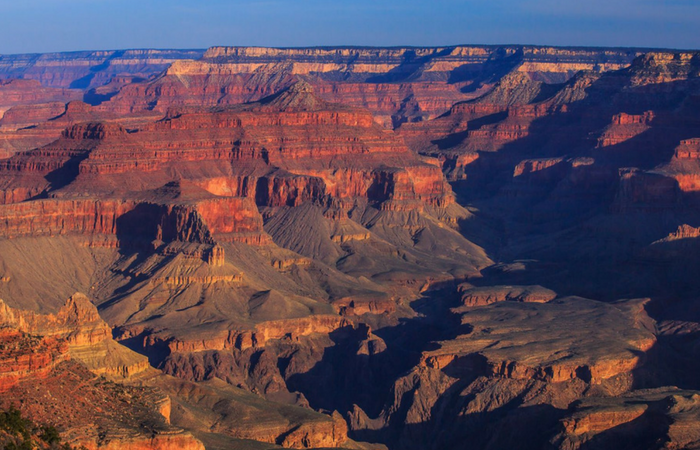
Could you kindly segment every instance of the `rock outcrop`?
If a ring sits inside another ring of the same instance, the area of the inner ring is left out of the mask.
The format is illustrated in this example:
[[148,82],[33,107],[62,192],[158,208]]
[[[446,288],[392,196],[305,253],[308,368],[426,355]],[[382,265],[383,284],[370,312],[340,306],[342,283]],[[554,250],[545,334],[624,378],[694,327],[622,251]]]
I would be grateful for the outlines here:
[[150,368],[147,359],[116,343],[112,338],[111,328],[101,319],[95,306],[83,294],[75,293],[56,314],[45,315],[10,308],[0,300],[0,327],[12,330],[13,336],[20,337],[41,336],[41,346],[48,346],[45,353],[51,354],[50,347],[55,345],[56,351],[61,348],[66,357],[57,355],[46,359],[45,366],[52,369],[55,365],[49,361],[59,362],[71,358],[79,361],[96,374],[102,374],[122,378],[128,378]]
[[205,448],[188,433],[169,425],[169,399],[157,390],[125,386],[106,379],[123,380],[151,369],[146,358],[131,351],[112,340],[110,328],[100,317],[94,305],[83,294],[76,294],[68,300],[63,308],[56,314],[43,315],[11,308],[0,300],[0,338],[2,345],[0,356],[0,388],[3,392],[2,408],[18,407],[33,420],[49,424],[61,430],[62,436],[68,443],[94,449],[128,448],[137,449],[169,449],[178,448],[198,450]]
[[53,426],[60,432],[63,441],[73,446],[94,449],[168,450],[172,449],[203,450],[204,446],[189,433],[173,426],[159,412],[168,400],[161,392],[152,388],[129,386],[113,383],[97,377],[78,362],[66,361],[56,366],[45,376],[26,379],[5,392],[0,402],[1,408],[19,407],[23,415],[36,422]]
[[197,50],[146,50],[129,50],[34,54],[0,55],[0,79],[19,78],[39,81],[42,85],[52,87],[84,89],[101,86],[108,83],[116,76],[130,75],[145,79],[162,71],[176,60],[198,58],[204,52]]
[[458,291],[461,296],[461,300],[464,306],[482,306],[498,302],[509,301],[532,303],[545,303],[554,299],[558,296],[555,292],[540,286],[499,286],[475,287],[467,283],[458,286]]
[[2,351],[0,355],[0,392],[5,392],[25,380],[32,379],[38,380],[46,378],[53,369],[60,363],[69,359],[67,346],[64,342],[51,338],[36,337],[8,327],[1,327],[0,332],[0,340],[2,344]]
[[[630,391],[633,386],[633,372],[645,362],[645,354],[654,345],[653,324],[643,309],[644,302],[632,301],[612,305],[579,298],[567,298],[544,303],[502,302],[479,308],[465,306],[452,310],[461,317],[461,325],[454,329],[456,336],[452,339],[439,342],[437,349],[424,352],[418,365],[395,382],[384,410],[375,418],[369,418],[359,407],[350,412],[350,426],[359,435],[378,435],[405,448],[459,448],[467,439],[485,448],[500,448],[515,443],[514,437],[527,435],[532,446],[544,445],[553,439],[561,418],[566,430],[577,428],[564,419],[569,404],[582,396],[617,396]],[[637,410],[632,407],[618,416],[612,415],[604,420],[633,420]],[[430,442],[425,436],[439,436],[437,442]],[[591,422],[604,419],[590,417]]]
[[233,104],[258,100],[300,79],[311,82],[322,98],[369,109],[384,126],[395,127],[405,123],[434,118],[448,110],[453,103],[475,97],[468,91],[479,93],[483,85],[493,81],[493,73],[506,72],[513,68],[541,79],[563,81],[581,69],[603,71],[626,67],[638,51],[609,51],[604,54],[593,51],[535,47],[476,47],[458,46],[441,48],[394,48],[390,49],[334,48],[306,48],[294,49],[219,47],[210,48],[198,61],[178,61],[171,66],[163,77],[146,84],[126,86],[110,102],[109,107],[125,112],[154,108],[164,111],[172,105],[200,105]]
[[697,446],[697,379],[700,335],[697,284],[700,189],[700,75],[698,53],[525,46],[458,46],[438,48],[329,48],[287,49],[216,47],[205,52],[155,51],[92,52],[58,55],[0,57],[0,76],[19,78],[0,84],[0,298],[0,409],[16,398],[28,415],[57,427],[67,441],[93,448],[203,448],[296,447],[372,448],[370,442],[398,449],[517,448],[692,448]]
[[692,448],[700,443],[698,404],[700,396],[696,391],[685,391],[674,388],[636,391],[618,398],[588,399],[575,404],[572,413],[561,420],[561,433],[553,438],[552,442],[557,448],[578,449],[594,445],[603,448],[609,448],[623,444],[623,448],[655,445],[664,441],[664,448]]

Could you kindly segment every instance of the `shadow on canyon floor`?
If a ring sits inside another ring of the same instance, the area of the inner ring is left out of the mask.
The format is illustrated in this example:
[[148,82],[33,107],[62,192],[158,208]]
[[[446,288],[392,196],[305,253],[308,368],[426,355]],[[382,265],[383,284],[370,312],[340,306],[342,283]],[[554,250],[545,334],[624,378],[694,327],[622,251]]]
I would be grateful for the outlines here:
[[[359,440],[385,443],[390,449],[421,450],[454,450],[468,448],[488,449],[541,450],[555,447],[548,442],[559,430],[561,420],[567,412],[548,405],[522,407],[517,399],[499,408],[489,411],[465,414],[458,409],[471,399],[446,394],[444,401],[440,401],[432,408],[431,419],[420,423],[397,423],[381,430],[366,430],[355,433],[354,437]],[[445,405],[449,401],[453,405]]]
[[436,348],[436,341],[453,338],[461,332],[458,319],[449,314],[449,308],[457,305],[456,287],[453,282],[437,290],[428,292],[420,299],[413,302],[412,307],[419,314],[415,317],[401,319],[398,325],[372,330],[373,334],[382,339],[387,348],[375,353],[358,354],[363,332],[360,328],[350,339],[345,333],[337,332],[330,334],[335,345],[326,349],[321,360],[309,372],[291,375],[286,381],[289,390],[303,392],[313,409],[336,410],[347,413],[357,404],[371,417],[378,415],[390,395],[392,384],[420,361],[422,352]]

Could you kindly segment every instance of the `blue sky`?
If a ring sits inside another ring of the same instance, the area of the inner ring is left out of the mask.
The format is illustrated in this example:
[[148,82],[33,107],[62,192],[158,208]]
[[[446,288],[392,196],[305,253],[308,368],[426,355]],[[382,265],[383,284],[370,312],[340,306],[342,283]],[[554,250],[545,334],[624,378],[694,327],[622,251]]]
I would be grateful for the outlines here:
[[102,49],[147,48],[204,48],[215,45],[294,46],[331,45],[421,45],[432,46],[454,44],[525,44],[658,47],[700,49],[700,0],[425,0],[389,0],[383,1],[357,0],[200,0],[0,0],[0,53],[15,53]]

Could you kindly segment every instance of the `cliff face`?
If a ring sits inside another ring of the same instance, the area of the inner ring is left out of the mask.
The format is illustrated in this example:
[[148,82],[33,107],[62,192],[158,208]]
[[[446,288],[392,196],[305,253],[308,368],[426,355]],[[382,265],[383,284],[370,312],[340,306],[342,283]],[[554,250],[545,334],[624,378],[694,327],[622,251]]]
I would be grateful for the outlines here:
[[0,335],[3,350],[0,356],[0,391],[5,392],[25,380],[30,379],[44,379],[60,363],[69,359],[66,343],[50,338],[38,338],[14,329],[3,328]]
[[514,68],[542,80],[563,81],[579,70],[607,71],[626,67],[638,52],[632,50],[604,51],[534,47],[458,47],[439,48],[319,48],[293,49],[218,47],[210,48],[198,61],[178,61],[171,66],[164,76],[147,84],[126,86],[105,107],[124,112],[131,112],[146,108],[164,111],[172,105],[224,105],[258,100],[290,84],[295,80],[303,79],[314,85],[319,96],[325,99],[370,109],[379,123],[388,127],[397,127],[403,123],[431,119],[448,110],[453,103],[475,97],[496,78],[494,73],[505,73]]
[[[8,109],[17,106],[23,106],[27,107],[31,106],[38,107],[55,102],[67,103],[68,101],[80,98],[80,91],[68,89],[47,87],[35,80],[13,79],[0,81],[0,107],[5,114]],[[1,124],[4,126],[10,124],[17,123],[17,118],[6,117],[3,115]],[[45,120],[52,116],[42,117]]]
[[538,64],[547,68],[550,73],[570,74],[607,60],[607,66],[601,70],[617,69],[626,66],[639,51],[632,50],[596,50],[519,46],[490,47],[486,46],[456,46],[437,48],[313,48],[289,49],[232,47],[211,47],[204,54],[201,60],[217,64],[249,65],[254,68],[261,64],[268,64],[283,61],[293,62],[295,69],[301,73],[317,72],[322,73],[348,70],[354,74],[367,76],[391,73],[388,77],[394,81],[406,78],[410,75],[420,74],[424,77],[437,79],[458,68],[468,72],[472,65],[484,64],[494,59],[501,60],[513,58],[532,65],[526,68],[534,72]]
[[[404,448],[459,448],[466,441],[492,449],[513,445],[517,448],[536,448],[549,442],[572,401],[582,396],[617,396],[631,389],[633,374],[646,360],[644,355],[654,345],[653,324],[644,311],[642,302],[619,303],[614,306],[586,300],[569,298],[543,304],[507,302],[483,306],[464,306],[451,311],[461,317],[461,325],[453,329],[453,338],[439,342],[436,349],[423,352],[419,364],[395,382],[382,413],[370,417],[357,407],[350,415],[351,428],[359,435],[371,436],[374,432]],[[525,447],[518,447],[516,438],[527,434],[529,441]],[[595,335],[586,331],[593,323],[600,327]]]
[[83,95],[77,90],[44,87],[38,81],[30,80],[13,79],[11,80],[0,80],[0,159],[9,157],[18,150],[30,148],[35,145],[47,143],[51,140],[43,140],[37,137],[35,132],[28,130],[34,127],[62,114],[65,110],[65,106],[69,101],[80,99]]
[[[681,203],[695,200],[682,191],[691,192],[694,185],[693,140],[697,123],[697,58],[691,54],[653,53],[636,59],[628,69],[598,74],[581,72],[563,84],[547,84],[528,74],[513,72],[501,78],[490,92],[477,99],[456,104],[442,117],[418,124],[408,124],[400,130],[408,145],[419,152],[439,158],[448,177],[466,187],[477,184],[481,195],[492,196],[498,189],[503,198],[522,199],[531,206],[524,213],[545,220],[552,219],[568,200],[570,205],[584,197],[589,208],[607,207],[616,212],[649,211],[678,208]],[[506,176],[508,171],[511,178],[507,183],[489,184],[489,179]],[[598,199],[591,195],[593,186]]]
[[[0,398],[20,398],[28,411],[89,448],[202,448],[194,438],[162,422],[187,430],[212,449],[260,446],[372,448],[349,438],[402,449],[513,448],[627,448],[648,448],[662,442],[669,448],[693,447],[697,443],[698,335],[697,287],[700,171],[698,56],[694,53],[654,52],[640,56],[636,50],[461,46],[440,48],[337,48],[283,49],[218,47],[201,54],[109,52],[13,59],[14,80],[0,86],[6,107],[0,126],[0,297],[0,341]],[[73,386],[87,392],[86,403],[70,401]],[[88,292],[98,309],[82,296],[65,299],[75,291]]]
[[124,50],[122,51],[107,51],[5,55],[0,55],[0,79],[19,78],[39,81],[43,86],[54,87],[84,89],[103,85],[109,82],[114,76],[126,74],[146,78],[160,72],[179,59],[191,59],[200,57],[203,52],[196,50]]
[[698,393],[669,388],[665,389],[646,390],[616,399],[592,399],[578,403],[573,412],[561,421],[561,432],[551,441],[559,448],[583,448],[588,445],[612,446],[623,434],[629,437],[631,445],[647,446],[659,441],[665,441],[670,446],[695,446],[700,438],[697,431],[698,419]]
[[80,362],[95,373],[124,378],[143,372],[150,367],[146,358],[131,351],[112,340],[111,329],[100,317],[95,307],[88,298],[81,294],[74,294],[56,314],[44,315],[26,311],[12,309],[0,300],[0,325],[13,330],[13,336],[41,336],[45,346],[55,342],[55,348],[64,350],[49,358],[52,353],[47,347],[45,361],[33,369],[41,374],[40,365],[46,367],[45,373],[54,368],[56,364],[70,357]]
[[[359,198],[383,210],[401,210],[418,207],[449,208],[453,203],[450,187],[444,182],[438,165],[428,159],[415,156],[391,133],[381,130],[366,111],[328,104],[300,85],[260,103],[215,111],[171,111],[166,119],[129,132],[119,124],[107,122],[72,125],[63,132],[60,139],[42,148],[17,154],[2,163],[4,218],[3,235],[9,237],[26,235],[105,234],[127,239],[131,236],[144,240],[183,241],[214,245],[214,237],[222,241],[264,242],[261,217],[256,206],[275,208],[313,202],[347,212]],[[128,172],[132,187],[140,189],[137,193],[124,190],[123,178]],[[40,194],[52,198],[19,203]],[[173,170],[186,180],[173,182]],[[94,198],[85,198],[89,191]]]
[[[320,348],[335,347],[332,335],[353,342],[359,329],[347,318],[399,310],[425,286],[473,273],[488,261],[482,250],[455,231],[459,220],[467,219],[470,213],[457,205],[435,159],[413,154],[393,132],[382,129],[367,110],[329,103],[316,95],[310,84],[298,83],[257,103],[220,108],[171,108],[161,120],[148,123],[90,119],[95,110],[80,104],[69,104],[67,112],[90,120],[70,122],[57,140],[40,148],[18,153],[1,163],[3,193],[1,243],[9,248],[1,257],[7,292],[33,289],[46,272],[64,271],[49,261],[62,257],[65,247],[79,246],[81,255],[65,261],[65,269],[92,294],[119,341],[146,354],[168,373],[196,383],[218,378],[277,401],[308,405],[303,395],[285,386],[285,379],[303,375],[321,357]],[[297,419],[292,426],[280,422],[273,431],[229,425],[216,431],[180,419],[202,433],[216,432],[235,439],[252,438],[291,447],[339,446],[347,439],[345,422],[336,415]],[[137,365],[117,364],[116,342],[84,335],[68,352],[96,372],[131,378],[144,376]],[[47,256],[38,265],[13,257],[15,245],[34,247]],[[382,339],[366,336],[351,355],[379,353]],[[287,358],[294,347],[300,354],[283,376],[277,362]],[[436,251],[434,240],[450,243]],[[60,325],[64,312],[60,310],[53,321]],[[94,261],[94,267],[83,267],[84,260]],[[110,362],[103,372],[98,361]]]
[[[53,426],[59,431],[63,441],[73,446],[95,449],[127,448],[132,449],[182,449],[203,450],[204,446],[189,433],[170,425],[167,419],[159,413],[160,406],[169,400],[161,392],[152,388],[130,386],[112,383],[98,377],[76,362],[67,361],[55,366],[46,376],[34,376],[22,381],[5,392],[0,403],[5,410],[12,405],[18,405],[24,416],[38,423]],[[80,395],[74,395],[80,389]]]
[[[35,421],[57,427],[66,442],[95,449],[114,448],[151,449],[204,449],[202,445],[188,433],[169,425],[168,397],[153,389],[137,388],[109,382],[104,377],[122,381],[150,369],[146,358],[131,351],[112,340],[110,327],[101,319],[94,305],[83,294],[74,294],[56,314],[45,315],[11,308],[0,300],[0,323],[2,346],[0,358],[0,388],[3,392],[2,409],[10,406],[19,407],[24,415]],[[80,390],[79,399],[74,396],[75,390]],[[149,431],[144,433],[143,428],[148,422]]]

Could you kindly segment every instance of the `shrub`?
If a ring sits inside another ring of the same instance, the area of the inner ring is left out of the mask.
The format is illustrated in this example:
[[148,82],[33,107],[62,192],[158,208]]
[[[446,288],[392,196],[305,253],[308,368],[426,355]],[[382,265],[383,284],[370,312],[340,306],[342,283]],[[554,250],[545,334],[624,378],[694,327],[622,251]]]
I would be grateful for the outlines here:
[[45,442],[51,444],[60,443],[60,436],[58,431],[55,427],[51,426],[44,426],[40,435],[39,434],[39,438]]
[[29,440],[31,431],[33,427],[32,421],[22,418],[20,411],[13,406],[12,405],[8,411],[0,412],[0,428],[15,436],[22,436],[25,440]]

